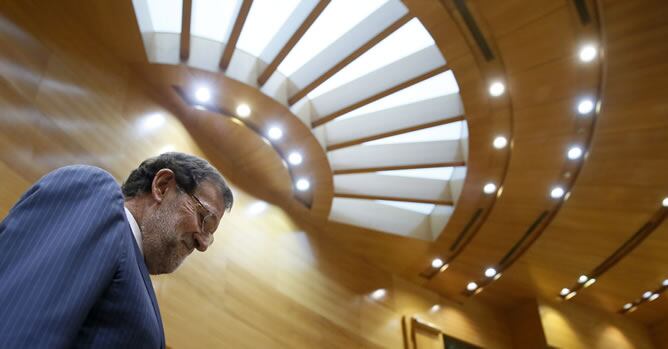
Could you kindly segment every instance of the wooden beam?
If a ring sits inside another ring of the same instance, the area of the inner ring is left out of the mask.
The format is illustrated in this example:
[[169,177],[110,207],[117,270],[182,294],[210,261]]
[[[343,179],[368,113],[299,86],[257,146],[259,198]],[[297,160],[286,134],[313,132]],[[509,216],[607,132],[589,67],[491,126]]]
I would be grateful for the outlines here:
[[274,72],[283,60],[311,26],[330,2],[330,0],[320,0],[319,2],[283,47],[272,61],[260,75],[257,80],[260,87],[264,84]]
[[431,200],[427,199],[407,198],[395,197],[383,196],[367,195],[357,194],[335,193],[333,197],[346,198],[358,199],[369,200],[379,200],[392,201],[405,202],[420,203],[450,206],[454,205],[454,202],[451,200]]
[[313,122],[312,123],[312,128],[315,128],[351,111],[376,101],[382,98],[408,87],[430,78],[446,71],[449,70],[448,65],[444,65],[421,75],[387,89],[353,104],[328,115]]
[[414,18],[411,14],[407,14],[396,21],[391,25],[373,38],[336,64],[301,90],[296,93],[288,99],[288,104],[292,105],[298,101],[346,66],[366,52],[371,48],[387,37],[409,21]]
[[331,151],[367,142],[406,133],[437,126],[444,125],[456,122],[465,120],[465,116],[461,115],[454,117],[440,120],[432,122],[400,129],[388,132],[378,134],[362,138],[352,140],[340,143],[327,146],[327,151]]
[[382,171],[400,170],[409,169],[435,168],[440,167],[461,167],[466,166],[465,161],[459,161],[455,162],[449,162],[426,164],[413,164],[409,165],[389,166],[382,167],[362,168],[352,169],[338,170],[334,170],[333,173],[335,175],[363,173]]
[[227,42],[223,53],[220,60],[219,66],[221,70],[226,70],[228,67],[235,49],[249,12],[252,5],[253,0],[243,0],[238,14],[233,27],[229,38]]
[[192,4],[192,0],[183,0],[182,7],[182,25],[180,39],[180,57],[181,61],[186,61],[189,59],[190,47],[190,30],[191,24]]

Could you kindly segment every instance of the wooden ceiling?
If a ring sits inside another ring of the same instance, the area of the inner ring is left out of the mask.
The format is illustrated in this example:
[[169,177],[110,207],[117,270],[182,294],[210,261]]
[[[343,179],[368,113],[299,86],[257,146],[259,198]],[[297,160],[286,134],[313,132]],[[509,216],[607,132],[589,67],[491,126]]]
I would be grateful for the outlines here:
[[[503,193],[485,225],[475,240],[449,269],[431,283],[433,288],[454,296],[460,294],[468,281],[480,279],[485,268],[494,265],[523,234],[542,211],[551,208],[550,188],[562,181],[568,146],[581,142],[580,130],[574,126],[577,115],[574,108],[581,97],[597,95],[597,85],[601,86],[601,108],[592,143],[570,195],[541,236],[522,259],[477,297],[506,306],[532,295],[554,298],[563,287],[571,287],[579,276],[593,270],[637,231],[660,208],[662,199],[668,195],[668,187],[661,173],[668,163],[665,155],[668,144],[665,114],[666,106],[658,81],[668,73],[662,59],[668,47],[655,39],[667,34],[668,27],[662,17],[668,9],[664,4],[648,1],[621,4],[609,1],[587,3],[594,25],[598,14],[602,29],[598,40],[602,53],[603,75],[597,78],[598,64],[578,62],[577,53],[581,44],[597,39],[581,22],[573,2],[564,1],[524,2],[471,1],[470,4],[505,65],[505,77],[512,102],[514,128],[511,160]],[[668,260],[659,252],[668,240],[663,223],[648,238],[572,301],[596,305],[612,312],[618,311],[623,304],[638,298],[644,291],[656,289],[667,276]],[[648,324],[666,316],[666,302],[660,298],[628,315]]]
[[[437,241],[429,243],[326,221],[333,194],[331,172],[324,152],[306,126],[289,114],[289,110],[248,86],[225,77],[178,66],[157,66],[147,62],[130,1],[60,1],[35,4],[45,14],[53,6],[77,19],[62,25],[94,36],[113,56],[102,55],[76,44],[88,37],[53,34],[48,47],[31,42],[17,30],[14,37],[1,36],[2,48],[20,47],[2,51],[3,62],[21,62],[3,76],[0,97],[12,119],[2,127],[2,152],[2,176],[21,189],[49,169],[74,161],[100,164],[104,156],[118,156],[114,175],[122,177],[126,170],[165,145],[171,134],[130,136],[126,131],[144,111],[159,110],[177,117],[168,119],[172,136],[188,132],[198,144],[178,144],[175,148],[205,154],[237,186],[284,209],[301,227],[367,259],[384,270],[396,273],[449,297],[466,302],[462,292],[469,281],[481,279],[485,268],[497,264],[544,210],[557,210],[536,241],[500,278],[475,297],[506,308],[530,297],[555,298],[563,287],[572,287],[578,276],[594,269],[638,230],[658,210],[662,199],[668,196],[668,184],[664,172],[668,167],[668,104],[664,87],[667,75],[668,4],[659,0],[625,1],[584,1],[592,20],[583,24],[575,2],[566,0],[508,1],[472,0],[465,2],[495,58],[485,59],[454,0],[409,0],[403,1],[432,34],[459,83],[469,129],[468,177],[453,217]],[[289,129],[291,145],[302,146],[309,155],[303,170],[314,178],[313,210],[306,209],[292,196],[292,180],[273,149],[265,145],[257,135],[230,121],[205,112],[191,111],[173,91],[173,85],[185,86],[203,79],[227,91],[218,101],[226,106],[247,100],[260,115],[276,115]],[[569,302],[588,304],[613,312],[668,279],[668,227],[663,223],[642,244]],[[564,170],[569,164],[565,150],[586,135],[578,128],[577,102],[584,95],[602,96],[591,143],[567,200],[558,208],[548,192],[564,179]],[[472,238],[446,270],[428,281],[418,276],[436,256],[443,256],[481,206],[485,212]],[[663,319],[668,312],[668,299],[662,297],[627,315],[650,325]],[[582,43],[593,40],[598,43],[602,57],[585,65],[576,58]],[[48,57],[64,49],[91,64],[75,66]],[[507,92],[501,99],[490,98],[487,85],[496,78],[506,82]],[[6,6],[13,18],[37,16],[51,28],[58,19],[41,14],[31,14]],[[95,115],[96,122],[61,115],[68,108],[79,108]],[[490,180],[504,187],[498,198],[485,197],[480,189]],[[497,134],[508,135],[512,142],[506,150],[498,151],[490,145]],[[118,78],[94,78],[100,66],[114,72]],[[2,191],[1,209],[19,192]],[[68,89],[68,80],[88,87],[84,92]],[[147,106],[146,95],[160,102]],[[29,32],[35,21],[22,22]],[[34,78],[21,72],[39,72]]]

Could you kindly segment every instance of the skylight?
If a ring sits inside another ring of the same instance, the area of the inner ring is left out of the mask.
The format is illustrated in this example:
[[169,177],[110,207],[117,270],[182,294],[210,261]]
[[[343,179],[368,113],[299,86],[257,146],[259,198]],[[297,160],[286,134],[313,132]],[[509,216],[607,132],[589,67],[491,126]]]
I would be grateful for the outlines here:
[[375,202],[385,205],[391,206],[411,211],[427,215],[431,214],[435,206],[434,204],[418,203],[397,201],[375,200]]
[[253,56],[258,57],[291,15],[299,3],[299,0],[254,0],[237,44],[237,48],[247,52]]
[[309,98],[314,98],[356,79],[369,73],[399,60],[434,44],[434,40],[426,29],[418,19],[414,18],[372,48],[333,76],[317,88],[308,94]]
[[459,88],[451,70],[442,73],[385,97],[338,117],[337,120],[341,120],[381,110],[383,110],[402,105],[451,94],[458,93]]
[[373,145],[388,144],[407,143],[426,142],[433,141],[456,140],[461,138],[462,121],[452,123],[433,127],[406,133],[380,139],[363,143],[363,145]]
[[137,0],[133,2],[135,7],[148,8],[148,21],[141,20],[138,22],[150,23],[150,28],[141,28],[143,32],[181,33],[182,7],[182,0]]
[[362,1],[342,0],[332,0],[304,35],[282,62],[277,69],[284,75],[289,76],[344,34],[389,0],[366,0]]
[[451,180],[454,168],[452,167],[439,167],[435,168],[413,169],[396,170],[386,171],[379,171],[375,173],[382,175],[396,176],[418,178],[430,179],[445,180]]
[[[192,7],[191,30],[191,35],[213,40],[219,42],[225,42],[228,38],[240,6],[240,0],[193,0]],[[162,4],[163,0],[152,0],[158,1]]]

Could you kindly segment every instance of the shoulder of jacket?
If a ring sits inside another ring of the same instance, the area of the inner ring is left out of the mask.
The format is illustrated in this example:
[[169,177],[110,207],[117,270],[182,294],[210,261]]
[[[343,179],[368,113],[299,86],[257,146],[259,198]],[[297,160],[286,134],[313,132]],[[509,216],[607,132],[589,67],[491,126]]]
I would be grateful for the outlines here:
[[85,176],[90,178],[94,178],[105,182],[110,181],[117,183],[116,179],[110,173],[103,169],[98,167],[87,165],[69,165],[57,169],[45,175],[42,179],[46,179],[52,177],[60,177],[81,176]]

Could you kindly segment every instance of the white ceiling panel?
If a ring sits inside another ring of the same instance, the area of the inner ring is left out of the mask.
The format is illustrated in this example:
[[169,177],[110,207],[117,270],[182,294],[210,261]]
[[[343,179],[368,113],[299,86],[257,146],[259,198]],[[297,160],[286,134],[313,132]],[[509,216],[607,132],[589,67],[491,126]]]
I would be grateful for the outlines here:
[[258,58],[275,35],[284,25],[299,3],[299,0],[254,0],[251,7],[247,18],[237,44],[237,48],[242,50]]
[[461,194],[466,177],[467,169],[466,167],[456,167],[453,171],[450,181],[449,180],[450,191],[454,200],[454,201],[458,201]]
[[454,206],[445,206],[437,205],[432,211],[431,215],[429,216],[429,220],[431,231],[433,241],[434,240],[439,237],[449,220],[454,211]]
[[314,90],[308,94],[309,98],[314,98],[394,62],[430,46],[435,45],[434,40],[418,19],[414,18],[389,36],[377,44],[354,61],[349,64]]
[[[403,16],[409,12],[406,7],[400,0],[390,0],[377,9],[362,21],[348,31],[302,66],[290,76],[290,80],[299,88],[303,88],[359,48],[363,46],[377,35]],[[387,63],[392,62],[388,60]]]
[[336,150],[328,152],[328,157],[333,170],[338,170],[375,167],[396,166],[403,166],[419,164],[428,164],[463,161],[461,150],[460,142],[456,140],[454,141],[444,141],[411,143],[378,145],[368,146],[360,145]]
[[399,208],[406,210],[411,211],[418,213],[427,215],[431,214],[435,206],[434,204],[419,203],[409,202],[396,201],[380,200],[375,200],[375,202],[381,204]]
[[405,143],[412,143],[433,141],[452,140],[460,139],[462,126],[463,122],[459,121],[453,123],[437,126],[401,134],[363,143],[361,144],[365,145],[394,144]]
[[336,221],[393,234],[431,241],[432,237],[428,215],[405,209],[379,203],[371,200],[367,200],[340,198],[334,197],[329,219]]
[[289,76],[319,53],[385,3],[388,0],[368,0],[362,1],[340,0],[332,0],[324,10],[282,62],[277,69],[286,76]]
[[[192,6],[191,25],[191,35],[213,40],[219,42],[226,42],[229,36],[241,4],[241,0],[193,0]],[[161,4],[163,0],[159,0]]]
[[444,181],[448,181],[452,178],[455,168],[456,167],[436,167],[434,168],[406,169],[402,170],[379,171],[374,173],[381,175],[390,176],[410,177],[413,178],[434,179]]
[[449,94],[389,108],[371,112],[367,114],[361,114],[355,117],[344,119],[340,117],[325,125],[328,141],[330,145],[336,144],[394,131],[463,115],[463,108],[459,94]]
[[338,175],[334,176],[334,192],[340,194],[352,194],[376,196],[430,200],[440,200],[447,201],[452,200],[449,188],[448,181],[432,179],[398,176],[383,175],[375,173],[363,173],[359,174],[354,174]]
[[140,28],[141,32],[181,33],[182,9],[182,0],[133,0],[133,4]]
[[451,70],[447,71],[399,91],[369,104],[338,117],[337,120],[343,120],[378,111],[385,110],[399,106],[441,96],[457,94],[459,93],[458,85]]
[[435,46],[430,46],[381,68],[315,98],[312,102],[314,109],[319,117],[323,117],[329,114],[340,110],[353,104],[429,72],[444,65],[445,61],[441,55],[439,49]]
[[284,23],[274,34],[270,41],[263,50],[260,56],[259,55],[260,60],[267,64],[272,61],[313,10],[318,5],[318,0],[301,0]]

